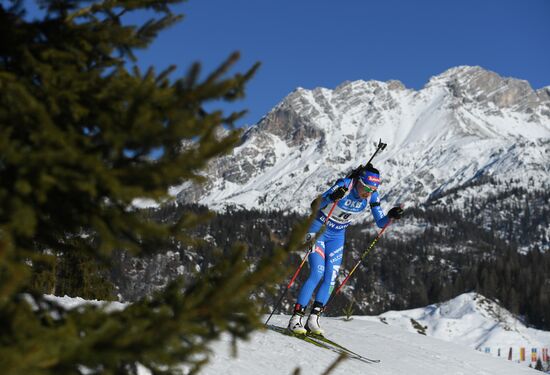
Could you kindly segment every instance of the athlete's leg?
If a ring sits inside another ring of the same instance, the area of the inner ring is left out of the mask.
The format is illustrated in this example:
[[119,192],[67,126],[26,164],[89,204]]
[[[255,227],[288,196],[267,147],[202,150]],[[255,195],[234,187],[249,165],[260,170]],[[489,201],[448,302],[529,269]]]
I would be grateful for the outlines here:
[[[325,246],[322,234],[313,246],[310,254],[308,258],[310,271],[308,278],[300,290],[297,302],[294,307],[294,312],[289,322],[288,329],[297,334],[305,334],[306,330],[303,325],[302,319],[304,315],[312,294],[320,281],[323,277],[325,264],[325,254],[324,250]],[[312,225],[310,232],[306,238],[306,241],[309,241],[319,229]]]
[[345,238],[343,232],[341,236],[336,236],[325,241],[325,260],[324,279],[320,286],[315,299],[315,305],[319,306],[324,306],[327,302],[331,293],[332,293],[339,270],[342,262],[344,242]]
[[343,232],[341,235],[331,236],[327,237],[325,243],[325,270],[322,282],[317,292],[313,306],[309,317],[304,328],[308,331],[322,336],[324,332],[320,325],[320,316],[326,304],[334,286],[335,282],[342,260],[344,240]]
[[306,307],[310,300],[313,292],[325,274],[325,242],[321,240],[317,240],[312,251],[308,257],[310,272],[308,278],[301,288],[298,297],[297,304],[301,307]]

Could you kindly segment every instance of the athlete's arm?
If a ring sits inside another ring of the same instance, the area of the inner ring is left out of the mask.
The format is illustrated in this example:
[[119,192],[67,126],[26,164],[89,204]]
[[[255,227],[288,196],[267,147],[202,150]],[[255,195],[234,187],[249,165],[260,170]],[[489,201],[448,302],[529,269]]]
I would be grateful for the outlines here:
[[336,199],[331,198],[331,195],[340,188],[345,188],[347,191],[352,179],[344,178],[346,179],[339,179],[331,188],[321,195],[321,203],[320,207],[321,209],[325,207],[330,203],[333,203]]
[[378,227],[382,228],[388,223],[390,219],[385,215],[380,205],[379,193],[378,192],[374,192],[371,196],[370,200],[369,202],[372,214],[375,220]]

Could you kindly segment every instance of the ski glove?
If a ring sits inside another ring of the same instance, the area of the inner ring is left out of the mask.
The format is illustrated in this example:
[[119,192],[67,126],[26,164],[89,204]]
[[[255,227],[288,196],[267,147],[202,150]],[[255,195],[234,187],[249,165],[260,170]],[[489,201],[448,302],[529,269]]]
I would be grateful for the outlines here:
[[400,207],[396,206],[389,210],[388,214],[386,215],[392,219],[400,219],[403,215],[404,210]]
[[347,192],[347,188],[340,186],[336,189],[329,195],[329,199],[333,201],[335,201],[339,200],[345,196]]

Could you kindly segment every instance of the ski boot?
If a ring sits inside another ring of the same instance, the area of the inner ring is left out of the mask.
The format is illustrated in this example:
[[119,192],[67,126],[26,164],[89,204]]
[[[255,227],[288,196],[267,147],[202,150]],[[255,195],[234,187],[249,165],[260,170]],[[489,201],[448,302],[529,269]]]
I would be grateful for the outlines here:
[[306,326],[307,331],[313,334],[323,336],[324,332],[319,323],[320,315],[323,310],[323,306],[321,302],[315,301],[312,309],[307,321]]
[[303,325],[302,320],[305,314],[305,307],[303,307],[299,304],[295,305],[294,313],[289,321],[288,330],[296,334],[301,334],[303,335],[307,333],[307,332]]

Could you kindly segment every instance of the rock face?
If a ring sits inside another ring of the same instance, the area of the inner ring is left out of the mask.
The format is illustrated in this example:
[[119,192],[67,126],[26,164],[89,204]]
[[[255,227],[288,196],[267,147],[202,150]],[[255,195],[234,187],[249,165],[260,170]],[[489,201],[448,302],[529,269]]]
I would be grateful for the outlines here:
[[321,137],[322,133],[310,120],[310,116],[305,116],[295,110],[297,104],[302,103],[306,104],[299,90],[290,96],[276,111],[272,111],[260,121],[259,127],[264,131],[272,134],[286,141],[289,146],[299,146],[305,142]]
[[[424,88],[418,91],[408,89],[398,81],[364,81],[344,82],[333,90],[318,88],[310,91],[299,87],[270,111],[263,119],[244,134],[242,144],[229,155],[212,163],[206,174],[210,181],[202,188],[183,186],[177,198],[183,202],[201,203],[217,210],[227,206],[306,212],[313,197],[328,187],[331,182],[368,159],[373,152],[379,139],[388,144],[388,148],[376,158],[375,164],[382,172],[383,204],[402,202],[412,205],[423,204],[447,192],[487,176],[500,183],[542,189],[547,189],[550,154],[550,86],[534,91],[526,81],[503,77],[479,67],[459,66],[431,78]],[[478,198],[493,188],[486,185],[469,191]]]
[[471,68],[460,68],[452,69],[442,75],[441,78],[447,81],[447,86],[453,95],[466,101],[472,101],[477,103],[481,107],[486,107],[495,106],[501,109],[509,109],[515,111],[527,113],[534,113],[541,101],[537,94],[531,87],[527,81],[501,77],[496,73],[484,70],[478,66]]

